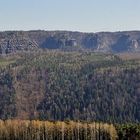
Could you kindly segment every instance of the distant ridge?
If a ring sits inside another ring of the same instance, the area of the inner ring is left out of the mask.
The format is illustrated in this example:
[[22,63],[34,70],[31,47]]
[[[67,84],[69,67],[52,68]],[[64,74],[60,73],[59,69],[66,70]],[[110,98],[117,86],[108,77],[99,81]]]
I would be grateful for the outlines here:
[[140,50],[140,31],[129,31],[111,32],[107,32],[87,33],[75,31],[50,31],[36,30],[32,30],[30,31],[6,31],[0,32],[0,54],[3,54],[14,53],[18,51],[29,51],[36,50],[40,48],[55,49],[59,49],[71,51],[72,50],[83,50],[88,49],[93,51],[104,52],[120,53],[121,52],[139,52]]

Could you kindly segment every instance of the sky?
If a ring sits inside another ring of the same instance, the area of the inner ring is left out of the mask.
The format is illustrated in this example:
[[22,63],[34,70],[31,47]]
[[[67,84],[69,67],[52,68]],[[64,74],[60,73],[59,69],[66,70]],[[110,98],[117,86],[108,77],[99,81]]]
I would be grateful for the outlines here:
[[66,30],[86,32],[114,31],[135,30],[140,30],[140,0],[0,0],[0,31],[11,30]]

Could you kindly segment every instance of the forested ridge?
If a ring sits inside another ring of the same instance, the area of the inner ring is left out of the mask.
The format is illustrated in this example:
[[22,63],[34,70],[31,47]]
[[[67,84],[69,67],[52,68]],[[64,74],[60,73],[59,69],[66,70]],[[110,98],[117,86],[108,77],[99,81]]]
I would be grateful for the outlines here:
[[77,120],[96,121],[113,122],[117,123],[124,122],[140,122],[140,107],[139,103],[140,99],[139,97],[140,93],[140,62],[139,58],[135,59],[128,59],[126,60],[118,55],[89,52],[64,52],[56,50],[54,51],[47,51],[19,53],[13,55],[1,56],[0,61],[0,119],[14,119],[12,118],[24,119],[57,120]]

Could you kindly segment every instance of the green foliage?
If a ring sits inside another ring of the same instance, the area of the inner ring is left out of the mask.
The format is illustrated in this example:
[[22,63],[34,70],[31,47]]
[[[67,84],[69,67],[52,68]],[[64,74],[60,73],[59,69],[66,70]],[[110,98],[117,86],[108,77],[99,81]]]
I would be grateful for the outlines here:
[[116,125],[116,127],[118,135],[119,140],[139,140],[140,138],[140,124],[136,124],[129,123],[125,124],[120,124]]

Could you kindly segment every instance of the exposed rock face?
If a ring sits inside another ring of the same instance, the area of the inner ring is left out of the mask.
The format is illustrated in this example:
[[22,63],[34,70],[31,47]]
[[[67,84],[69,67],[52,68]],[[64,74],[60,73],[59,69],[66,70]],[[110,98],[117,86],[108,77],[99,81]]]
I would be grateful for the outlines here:
[[0,53],[3,54],[11,53],[19,51],[30,51],[38,48],[39,47],[37,43],[34,41],[33,41],[29,38],[23,34],[20,34],[20,32],[4,32],[6,33],[1,33],[0,40]]
[[123,52],[127,52],[125,51],[133,52],[140,51],[140,31],[119,32],[110,32],[90,33],[73,32],[65,31],[17,31],[9,31],[5,32],[0,32],[0,52],[1,54],[17,52],[18,51],[31,51],[40,48],[57,49],[61,49],[65,47],[65,50],[68,46],[68,50],[72,49],[74,47],[75,49],[77,45],[79,50],[79,45],[81,49],[90,49],[95,51],[104,52],[116,52],[114,53]]

